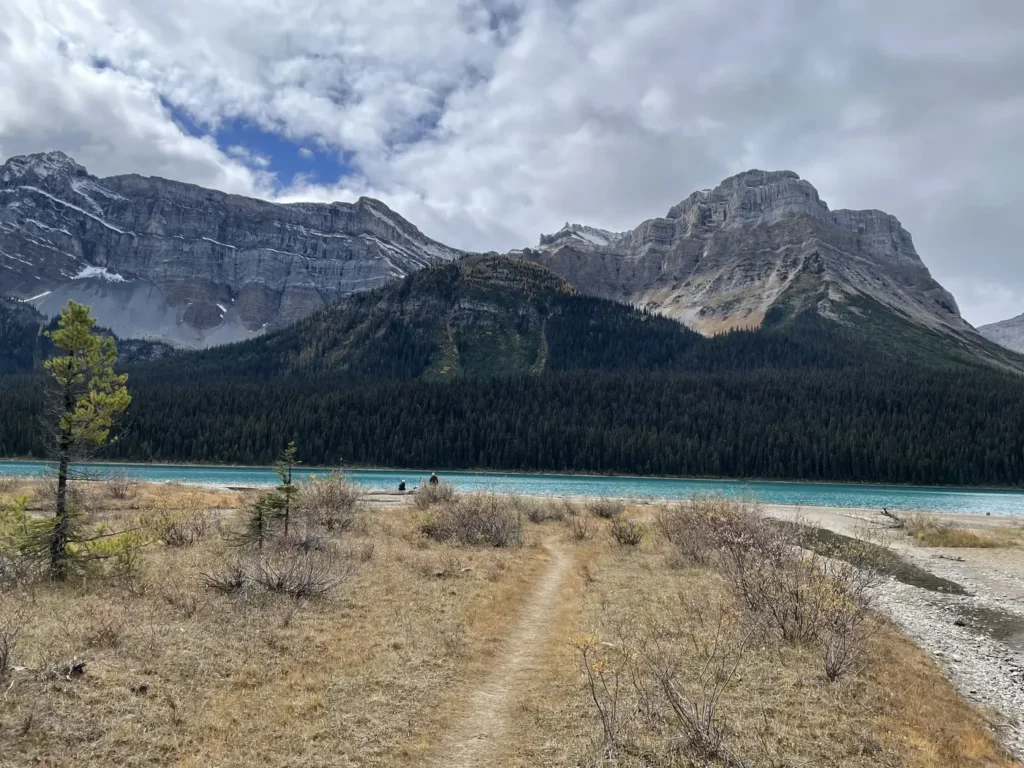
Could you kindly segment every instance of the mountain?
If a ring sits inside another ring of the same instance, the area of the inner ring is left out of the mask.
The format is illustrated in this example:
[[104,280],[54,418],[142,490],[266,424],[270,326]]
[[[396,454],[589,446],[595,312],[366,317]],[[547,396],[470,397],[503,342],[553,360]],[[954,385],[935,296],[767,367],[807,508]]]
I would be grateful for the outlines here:
[[738,333],[709,340],[674,321],[620,303],[580,295],[573,287],[544,267],[525,260],[491,255],[467,257],[457,262],[429,267],[387,286],[347,298],[291,326],[253,340],[175,356],[139,370],[137,374],[158,379],[174,373],[199,382],[265,381],[283,377],[327,377],[333,381],[362,381],[507,377],[570,371],[627,371],[643,373],[809,367],[826,369],[851,365],[864,357],[838,334],[823,326],[801,325],[798,331]]
[[350,293],[376,287],[433,263],[453,260],[464,254],[430,239],[379,201],[362,197],[355,203],[275,204],[158,178],[129,175],[99,179],[60,151],[9,158],[0,168],[0,294],[24,299],[48,316],[54,316],[69,298],[91,305],[97,319],[120,336],[161,340],[182,347],[201,347],[247,338],[294,321]]
[[865,311],[888,316],[886,323],[898,318],[922,329],[954,338],[956,344],[971,346],[983,357],[1002,359],[960,315],[954,297],[933,279],[916,251],[911,236],[894,216],[875,210],[830,210],[812,185],[791,171],[767,172],[754,169],[727,179],[713,189],[695,192],[661,218],[649,219],[630,232],[614,233],[570,223],[554,234],[541,236],[539,247],[516,252],[551,269],[584,293],[628,303],[677,319],[706,336],[735,328],[759,328],[773,308],[795,313],[809,307],[822,317],[852,326],[863,324]]
[[[110,457],[146,461],[268,463],[293,439],[307,463],[466,469],[574,471],[947,484],[1018,485],[1024,466],[1024,378],[958,354],[946,335],[942,353],[913,364],[886,343],[892,335],[922,343],[915,324],[895,319],[882,331],[839,324],[810,308],[771,307],[760,327],[707,337],[649,311],[581,293],[549,270],[533,262],[498,256],[472,256],[425,269],[372,291],[348,297],[296,323],[253,339],[126,365],[133,402]],[[0,408],[0,456],[43,455],[36,425],[44,407],[36,377],[2,378],[5,408]]]
[[0,296],[0,375],[31,372],[35,367],[39,354],[41,328],[46,324],[46,319],[32,307],[15,299]]
[[[98,179],[60,151],[12,158],[0,167],[0,292],[22,299],[50,318],[71,298],[90,305],[99,322],[121,338],[152,339],[187,348],[201,348],[252,338],[299,321],[345,297],[378,288],[430,266],[470,258],[470,254],[438,244],[379,202],[365,197],[354,203],[282,205],[226,194],[183,183],[134,175]],[[568,222],[559,232],[541,236],[539,246],[508,255],[543,265],[584,295],[628,304],[681,322],[706,336],[734,329],[774,328],[811,313],[858,336],[859,348],[877,347],[914,362],[979,361],[1024,371],[1024,360],[981,336],[961,318],[954,298],[932,278],[898,219],[879,211],[831,211],[810,184],[791,172],[749,171],[726,180],[714,189],[695,192],[661,218],[648,220],[632,231],[614,232]],[[526,358],[505,360],[517,371]],[[425,339],[430,333],[421,328],[412,335]]]
[[[53,347],[43,331],[56,326],[56,321],[48,319],[28,303],[9,297],[0,296],[0,376],[26,374],[38,370],[41,362],[53,353]],[[137,339],[119,339],[115,338],[120,363],[124,365],[154,360],[171,352],[172,348],[164,343]],[[107,328],[98,327],[97,331],[106,336],[114,336]]]
[[1013,351],[1024,354],[1024,314],[1014,318],[979,327],[978,331],[986,338],[993,342]]

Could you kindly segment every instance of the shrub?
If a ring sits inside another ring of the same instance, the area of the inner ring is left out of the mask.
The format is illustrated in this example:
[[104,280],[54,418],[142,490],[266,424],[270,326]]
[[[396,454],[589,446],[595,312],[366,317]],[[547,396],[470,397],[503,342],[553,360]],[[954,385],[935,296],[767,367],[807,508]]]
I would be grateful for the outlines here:
[[[600,765],[740,765],[727,746],[731,731],[720,701],[734,679],[745,655],[751,633],[719,606],[716,612],[701,607],[686,606],[655,617],[638,609],[618,625],[615,636],[604,643],[596,636],[577,638],[574,643],[581,655],[587,690],[603,730],[602,753],[611,760]],[[642,755],[644,759],[636,764],[629,757]]]
[[351,577],[353,569],[350,564],[341,562],[332,552],[300,552],[283,550],[276,553],[256,558],[251,566],[250,577],[253,583],[269,592],[286,594],[294,598],[307,598],[323,596]]
[[227,560],[218,570],[208,574],[201,574],[203,582],[209,587],[225,594],[233,594],[241,591],[249,585],[250,581],[246,565],[241,558],[235,557]]
[[609,527],[609,534],[620,546],[627,547],[634,547],[640,545],[645,535],[646,531],[645,526],[641,523],[624,516],[617,516],[611,520]]
[[835,602],[829,605],[822,631],[821,652],[824,672],[828,680],[833,682],[861,666],[866,655],[869,640],[882,626],[881,620],[868,609],[868,603],[850,596],[836,582],[833,597]]
[[622,514],[625,509],[625,504],[621,499],[609,498],[598,498],[587,503],[587,508],[594,516],[605,519],[612,519]]
[[566,519],[576,517],[582,514],[582,511],[578,504],[569,498],[561,498],[558,503],[561,510],[561,515],[563,519]]
[[531,500],[522,504],[526,510],[526,515],[531,523],[539,524],[551,521],[561,521],[565,519],[565,514],[564,505],[546,500]]
[[736,503],[723,497],[705,496],[695,496],[679,503],[660,508],[655,514],[654,523],[659,535],[670,544],[681,562],[696,565],[707,565],[719,546],[723,523],[736,514],[739,508]]
[[12,476],[0,475],[0,495],[9,494],[14,492],[18,485],[18,478]]
[[877,626],[870,613],[872,590],[881,577],[878,547],[860,541],[823,546],[814,539],[814,530],[797,523],[782,523],[764,518],[758,509],[731,502],[722,506],[713,530],[716,553],[715,563],[752,613],[785,642],[793,644],[818,644],[822,649],[826,676],[834,680],[857,665],[866,648],[867,639]]
[[314,477],[307,483],[301,486],[298,493],[298,505],[300,512],[317,524],[332,532],[345,532],[352,528],[358,518],[361,492],[358,487],[340,472],[333,472],[325,477]]
[[571,537],[578,541],[583,541],[592,539],[596,530],[596,526],[594,518],[588,515],[579,515],[568,518],[568,526]]
[[457,499],[457,494],[454,487],[440,480],[436,485],[425,484],[416,489],[413,495],[414,504],[417,509],[424,510],[436,505],[452,503]]
[[125,500],[133,498],[136,495],[138,483],[122,474],[114,474],[107,477],[103,484],[103,490],[104,494],[108,499],[117,500]]
[[229,560],[217,571],[209,574],[202,574],[203,581],[209,587],[225,594],[251,594],[256,591],[284,594],[297,599],[303,599],[323,596],[352,577],[356,569],[351,559],[341,556],[334,550],[329,548],[319,551],[303,551],[287,547],[280,547],[272,551],[260,552],[244,557],[236,557]]
[[175,512],[164,510],[158,512],[151,518],[150,527],[157,539],[167,546],[181,548],[191,546],[206,538],[210,527],[209,511],[205,509],[187,509]]
[[438,541],[453,541],[470,545],[488,545],[496,547],[517,547],[522,545],[523,515],[515,501],[505,496],[489,494],[471,494],[443,505],[422,523],[421,530],[429,537]]

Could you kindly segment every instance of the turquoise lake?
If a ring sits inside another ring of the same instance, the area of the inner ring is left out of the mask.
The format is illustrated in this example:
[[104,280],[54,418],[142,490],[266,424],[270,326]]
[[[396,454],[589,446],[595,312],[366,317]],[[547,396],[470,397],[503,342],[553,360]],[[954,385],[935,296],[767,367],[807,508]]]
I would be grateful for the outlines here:
[[[659,499],[680,499],[696,494],[717,494],[755,499],[768,504],[879,509],[883,507],[900,510],[917,509],[958,513],[1024,516],[1024,492],[972,489],[803,483],[620,477],[514,473],[442,472],[442,479],[465,491],[486,490],[538,495],[613,496]],[[273,484],[277,478],[272,469],[258,467],[116,464],[78,465],[78,470],[97,476],[121,474],[145,481],[247,486]],[[403,478],[411,489],[430,474],[416,470],[359,470],[345,470],[353,482],[369,488],[395,489]],[[39,476],[47,470],[44,462],[0,461],[0,475]],[[299,469],[300,477],[327,474],[328,469]]]

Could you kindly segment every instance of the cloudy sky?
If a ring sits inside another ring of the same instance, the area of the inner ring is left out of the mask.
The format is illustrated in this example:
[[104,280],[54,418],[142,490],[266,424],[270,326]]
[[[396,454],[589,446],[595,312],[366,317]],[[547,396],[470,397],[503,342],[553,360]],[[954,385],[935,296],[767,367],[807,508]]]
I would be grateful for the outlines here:
[[500,250],[527,245],[569,220],[622,230],[665,211],[690,193],[750,167],[795,170],[814,184],[832,207],[881,208],[900,217],[936,278],[955,294],[966,317],[977,325],[1024,312],[1024,31],[1023,0],[302,0],[3,0],[0,4],[0,158],[51,149],[63,149],[100,176],[136,171],[274,199],[350,200],[362,194],[379,197],[438,240],[467,249]]

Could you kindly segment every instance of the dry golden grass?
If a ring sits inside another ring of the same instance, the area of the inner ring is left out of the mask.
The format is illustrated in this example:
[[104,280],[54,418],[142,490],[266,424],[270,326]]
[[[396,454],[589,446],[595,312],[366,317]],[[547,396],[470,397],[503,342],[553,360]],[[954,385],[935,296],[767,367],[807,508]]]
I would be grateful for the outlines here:
[[[724,694],[721,707],[729,735],[726,746],[749,766],[829,765],[839,767],[897,765],[917,768],[1019,765],[1002,754],[982,717],[961,699],[939,669],[921,650],[888,625],[871,638],[866,667],[834,684],[825,679],[819,652],[810,648],[788,647],[763,639],[751,646]],[[689,621],[681,605],[723,608],[727,617],[742,612],[719,575],[707,567],[681,566],[661,542],[648,538],[639,549],[624,549],[601,534],[586,542],[567,535],[563,545],[573,551],[577,569],[565,596],[558,630],[562,641],[548,649],[537,685],[522,693],[513,726],[516,736],[504,765],[670,765],[659,761],[598,760],[603,732],[588,694],[579,653],[573,646],[584,636],[606,648],[621,647],[622,638],[644,621],[672,617]],[[636,703],[623,693],[623,709]],[[695,658],[690,668],[700,668]]]
[[919,545],[925,547],[960,548],[999,548],[1019,546],[1024,541],[1024,531],[1021,527],[999,526],[969,528],[952,524],[925,513],[916,513],[907,516],[904,520],[906,533]]
[[[90,505],[113,524],[175,511],[202,510],[219,523],[191,547],[150,546],[139,578],[62,585],[42,584],[0,592],[0,618],[20,612],[24,622],[0,702],[0,766],[296,766],[421,766],[437,761],[446,735],[466,716],[465,703],[502,669],[522,608],[552,564],[553,549],[571,564],[556,596],[555,618],[521,685],[508,693],[511,705],[498,733],[481,734],[496,746],[494,766],[584,765],[593,757],[601,734],[573,638],[589,634],[609,641],[640,616],[680,616],[681,601],[710,603],[739,611],[719,575],[705,567],[678,567],[662,540],[650,534],[636,547],[622,547],[607,533],[611,521],[593,517],[596,535],[577,540],[568,527],[575,514],[532,515],[546,522],[525,525],[523,548],[474,547],[431,541],[420,530],[423,516],[407,497],[369,511],[345,534],[323,534],[359,564],[354,578],[323,598],[299,602],[278,596],[227,597],[205,588],[201,574],[215,570],[232,552],[222,532],[237,525],[245,493],[142,484],[131,499],[111,500],[87,488]],[[859,674],[828,684],[814,651],[766,643],[752,647],[722,700],[732,748],[753,766],[814,765],[978,768],[1016,765],[1000,755],[980,716],[962,701],[932,661],[888,626],[871,640],[870,664]],[[87,665],[82,676],[66,676],[67,662],[78,659]],[[650,518],[627,509],[624,519]]]
[[[873,638],[869,654],[871,661],[862,673],[838,684],[826,682],[818,655],[807,650],[769,645],[749,650],[722,700],[721,709],[728,732],[727,747],[754,765],[789,765],[872,766],[882,765],[931,766],[1007,766],[1015,764],[1002,756],[980,718],[958,696],[933,663],[921,651],[889,627]],[[606,552],[592,566],[593,579],[585,593],[583,622],[579,630],[611,640],[620,626],[636,619],[636,605],[642,605],[648,614],[671,614],[679,611],[679,597],[695,601],[712,594],[720,605],[730,600],[717,576],[708,570],[692,568],[674,572],[665,567],[662,554]],[[601,734],[594,723],[590,736],[596,742]]]
[[[73,482],[74,491],[84,506],[101,514],[115,515],[132,511],[147,512],[157,509],[173,511],[197,508],[218,509],[233,509],[243,505],[252,493],[176,483],[138,483],[133,485],[129,498],[121,499],[111,498],[104,480]],[[51,507],[52,480],[29,480],[20,478],[8,487],[0,488],[0,502],[23,495],[29,499],[28,510],[38,512]]]
[[[35,763],[66,766],[154,765],[206,766],[259,765],[416,765],[444,730],[454,682],[470,680],[486,667],[538,563],[530,546],[517,550],[461,548],[428,542],[416,529],[418,516],[406,509],[382,510],[338,541],[361,557],[373,551],[353,580],[324,599],[299,603],[272,596],[243,600],[219,595],[204,587],[200,574],[215,569],[230,552],[219,534],[188,548],[151,547],[142,576],[134,584],[111,581],[81,585],[40,585],[25,593],[3,593],[0,613],[22,609],[26,617],[12,663],[25,669],[14,672],[0,714],[0,765]],[[134,520],[150,497],[163,508],[195,503],[193,489],[143,488],[124,514]],[[201,492],[200,500],[217,506],[225,523],[232,523],[239,494]],[[85,675],[71,680],[50,673],[73,658],[86,661]]]

